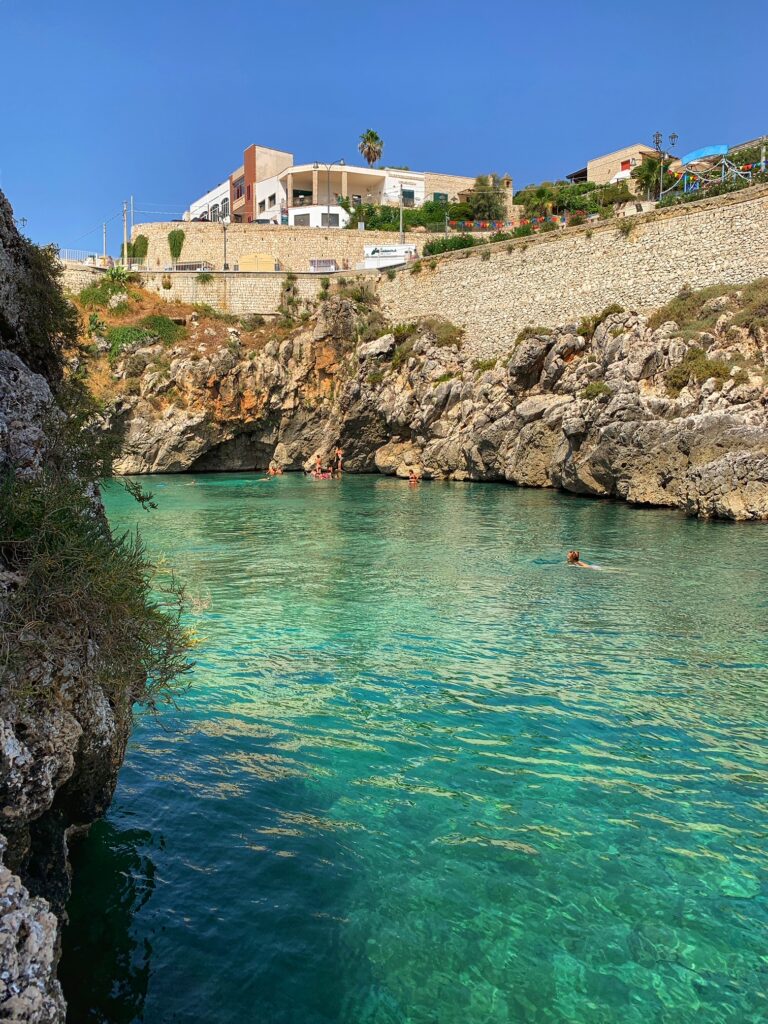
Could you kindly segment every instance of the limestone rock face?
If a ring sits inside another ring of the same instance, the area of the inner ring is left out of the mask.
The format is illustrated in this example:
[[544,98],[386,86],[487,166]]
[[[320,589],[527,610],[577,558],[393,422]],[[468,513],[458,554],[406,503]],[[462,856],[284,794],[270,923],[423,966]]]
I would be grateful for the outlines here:
[[[20,880],[0,860],[0,992],[0,1019],[29,1024],[57,1024],[65,1019],[65,1006],[62,991],[56,977],[58,921],[43,898],[31,896]],[[0,859],[3,846],[0,841]]]
[[[110,704],[97,679],[95,665],[98,652],[93,640],[93,626],[74,609],[65,621],[30,623],[26,635],[36,640],[24,660],[0,658],[0,1019],[35,1024],[63,1024],[66,1007],[55,975],[59,954],[59,920],[70,892],[67,837],[72,830],[87,827],[109,805],[130,728],[130,693]],[[53,302],[67,309],[49,274],[36,273],[34,252],[16,232],[10,207],[0,192],[0,483],[13,479],[33,481],[46,469],[63,415],[55,404],[51,388],[59,379],[61,362],[53,343],[35,318]],[[5,631],[12,594],[26,583],[20,571],[13,571],[0,551],[0,633]],[[95,518],[104,514],[94,483],[82,482]],[[28,700],[24,694],[48,694],[51,700]],[[58,461],[58,470],[72,469]]]
[[[727,382],[692,380],[678,393],[670,392],[664,376],[684,359],[692,343],[683,339],[672,321],[653,331],[637,313],[613,314],[597,327],[592,338],[579,335],[572,324],[519,342],[493,366],[475,364],[455,346],[440,346],[427,330],[395,350],[395,339],[388,333],[355,347],[354,303],[336,298],[322,307],[315,324],[246,358],[179,355],[171,363],[170,377],[159,379],[149,362],[140,379],[140,394],[117,402],[113,413],[128,428],[120,468],[125,472],[264,468],[273,457],[289,470],[302,467],[319,452],[325,461],[338,444],[344,449],[347,470],[406,475],[411,467],[426,477],[506,481],[525,486],[555,486],[580,494],[678,508],[692,515],[745,519],[768,518],[765,467],[768,456],[768,339],[731,327],[727,303],[723,303],[722,325],[695,343],[740,363]],[[180,392],[178,403],[165,396]]]
[[[0,693],[0,845],[7,866],[0,866],[0,1019],[36,1022],[64,1021],[64,1003],[55,975],[59,952],[58,921],[69,894],[70,880],[67,859],[67,835],[71,829],[85,827],[106,810],[113,793],[130,729],[130,694],[122,706],[112,706],[97,681],[94,665],[97,652],[89,639],[89,624],[74,613],[68,622],[47,623],[36,661],[4,668]],[[0,472],[28,479],[41,471],[48,456],[50,430],[60,416],[45,378],[31,372],[17,355],[0,350]],[[11,593],[25,582],[0,564],[0,629]],[[55,700],[30,703],[18,695],[31,685],[39,693],[56,694]],[[93,496],[94,515],[102,514],[98,496]]]

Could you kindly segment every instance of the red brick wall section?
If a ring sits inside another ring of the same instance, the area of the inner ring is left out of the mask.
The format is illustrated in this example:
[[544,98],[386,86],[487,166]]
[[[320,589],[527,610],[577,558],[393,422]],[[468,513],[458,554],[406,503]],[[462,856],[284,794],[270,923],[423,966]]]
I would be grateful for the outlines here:
[[255,211],[256,195],[256,156],[255,145],[252,145],[244,151],[244,157],[243,161],[246,192],[246,209],[245,207],[246,218],[248,222],[253,220]]

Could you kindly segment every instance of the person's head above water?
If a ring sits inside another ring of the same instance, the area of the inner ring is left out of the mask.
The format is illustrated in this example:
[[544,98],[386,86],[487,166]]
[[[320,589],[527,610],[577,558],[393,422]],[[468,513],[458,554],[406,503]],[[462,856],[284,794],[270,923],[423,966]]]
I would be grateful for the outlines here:
[[567,554],[567,561],[571,563],[578,563],[580,559],[580,552],[577,550],[570,550]]

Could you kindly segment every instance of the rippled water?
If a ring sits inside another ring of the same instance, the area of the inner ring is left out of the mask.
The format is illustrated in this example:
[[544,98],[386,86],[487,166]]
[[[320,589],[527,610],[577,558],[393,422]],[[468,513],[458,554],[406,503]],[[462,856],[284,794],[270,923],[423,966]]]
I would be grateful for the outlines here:
[[[768,640],[768,528],[694,522],[673,514],[492,485],[407,484],[375,477],[316,483],[294,475],[263,483],[251,475],[156,478],[157,513],[145,514],[119,490],[108,492],[109,515],[118,529],[139,521],[146,541],[179,567],[196,599],[196,622],[203,639],[192,688],[177,712],[139,720],[110,813],[75,850],[76,876],[62,969],[74,1021],[308,1024],[755,1024],[768,1020]],[[604,572],[567,568],[563,553],[574,544]]]

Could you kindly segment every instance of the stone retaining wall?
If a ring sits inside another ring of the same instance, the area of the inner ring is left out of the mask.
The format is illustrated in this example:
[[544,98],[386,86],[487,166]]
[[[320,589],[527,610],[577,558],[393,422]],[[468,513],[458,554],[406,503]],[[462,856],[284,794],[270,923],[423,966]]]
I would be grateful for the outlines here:
[[[717,283],[740,284],[768,274],[768,186],[761,185],[732,194],[627,219],[574,228],[421,260],[421,273],[412,273],[412,267],[398,271],[393,280],[382,274],[378,285],[385,313],[395,322],[406,322],[424,315],[440,315],[465,328],[467,350],[481,358],[509,351],[519,331],[527,325],[555,326],[594,313],[613,302],[638,311],[653,309],[671,299],[685,283],[696,289]],[[619,225],[632,225],[629,234],[624,234]]]
[[[354,270],[355,264],[364,260],[364,246],[379,244],[390,245],[399,243],[399,233],[391,232],[350,230],[232,223],[227,228],[227,263],[231,267],[239,263],[241,256],[257,253],[268,254],[277,258],[284,270],[308,273],[310,259],[336,259],[340,269]],[[224,267],[224,232],[222,224],[202,222],[136,224],[131,238],[143,233],[148,238],[147,269],[161,270],[169,265],[168,233],[179,228],[186,232],[180,260],[193,262],[206,261],[219,271]],[[406,242],[417,245],[419,253],[426,242],[441,235],[424,232],[410,232],[405,235]]]
[[[283,273],[213,272],[211,282],[201,283],[196,272],[178,272],[168,273],[140,273],[140,282],[142,287],[154,293],[167,302],[205,303],[220,311],[243,315],[257,313],[267,316],[277,315],[279,307],[282,287],[287,275]],[[296,292],[300,300],[314,300],[319,296],[322,274],[296,274],[295,279]],[[170,283],[170,288],[163,287],[163,282]]]
[[93,283],[105,272],[100,268],[88,266],[81,263],[74,263],[62,260],[63,271],[62,278],[62,286],[64,291],[74,295]]

